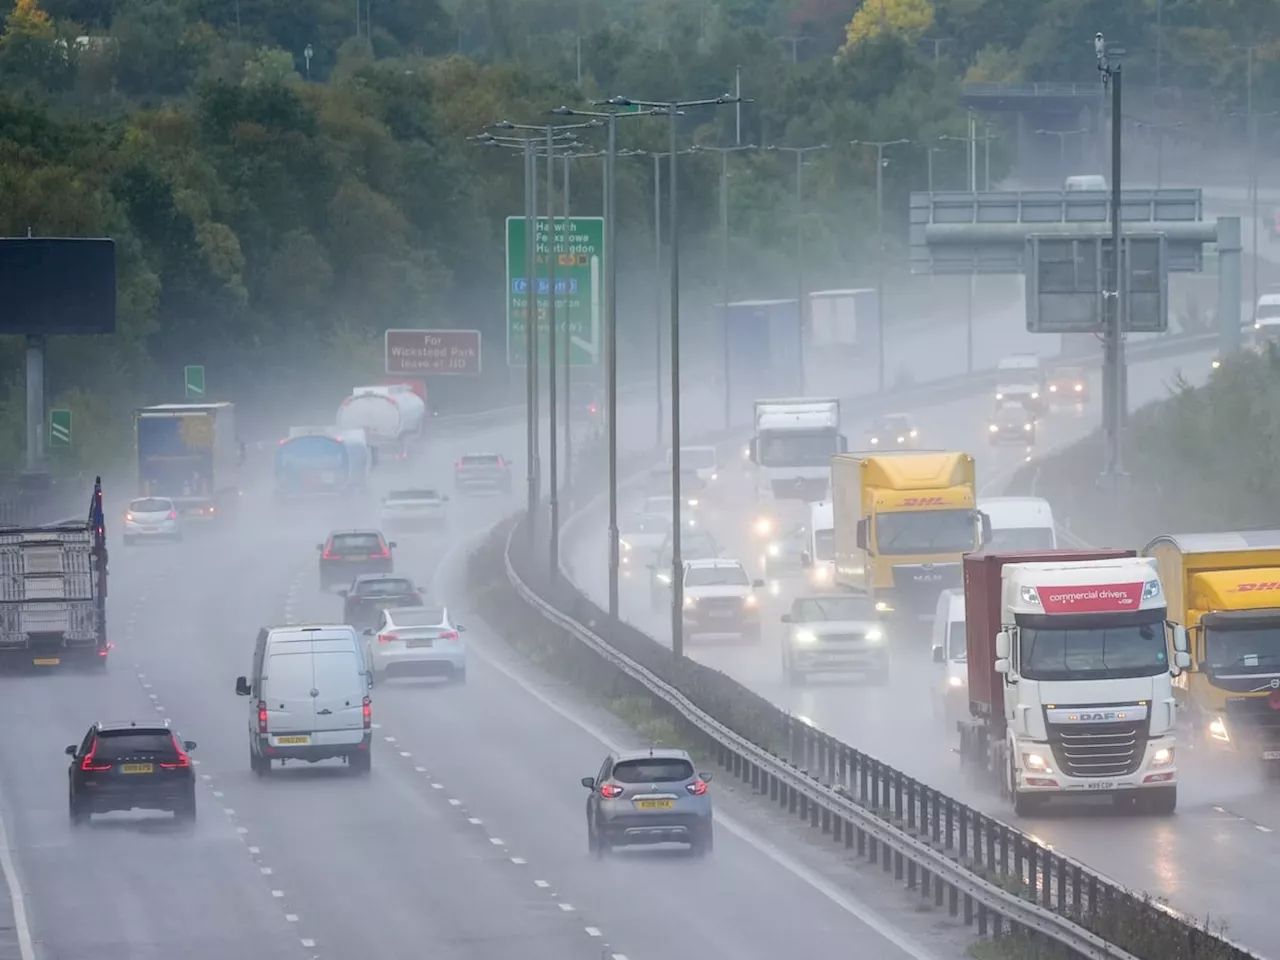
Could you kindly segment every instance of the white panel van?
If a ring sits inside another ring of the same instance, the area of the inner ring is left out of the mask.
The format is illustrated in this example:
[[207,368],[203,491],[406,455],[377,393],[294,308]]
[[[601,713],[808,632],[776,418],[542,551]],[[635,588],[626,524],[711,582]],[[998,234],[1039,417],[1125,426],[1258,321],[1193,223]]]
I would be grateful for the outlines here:
[[992,552],[1058,549],[1055,522],[1050,504],[1044,498],[1028,497],[979,498],[976,508],[990,519],[991,539],[984,546],[984,550]]
[[251,676],[236,678],[236,694],[250,698],[248,725],[251,770],[260,777],[269,774],[273,762],[304,761],[309,763],[340,758],[359,774],[371,771],[371,675],[363,644],[352,626],[340,625],[303,625],[263,628],[257,637]]
[[942,591],[938,600],[933,626],[932,654],[934,663],[939,665],[939,674],[935,680],[933,701],[935,717],[946,720],[948,726],[968,717],[969,712],[965,608],[963,589],[950,588]]

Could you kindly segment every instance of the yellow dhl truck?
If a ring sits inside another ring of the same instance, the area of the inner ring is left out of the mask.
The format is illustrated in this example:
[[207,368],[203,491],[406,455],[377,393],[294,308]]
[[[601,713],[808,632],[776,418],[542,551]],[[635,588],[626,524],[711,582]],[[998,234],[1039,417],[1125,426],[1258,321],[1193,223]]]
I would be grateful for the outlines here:
[[1162,584],[1168,600],[1168,615],[1187,629],[1192,666],[1174,680],[1181,712],[1193,726],[1194,740],[1264,761],[1271,772],[1280,773],[1280,530],[1223,533],[1163,535],[1148,543],[1143,553],[1156,559]]
[[962,586],[962,555],[980,548],[989,537],[989,524],[975,508],[975,466],[973,456],[962,452],[898,451],[889,454],[849,453],[835,455],[831,460],[835,553],[835,580],[838,585],[871,594],[879,611],[931,617],[942,589]]

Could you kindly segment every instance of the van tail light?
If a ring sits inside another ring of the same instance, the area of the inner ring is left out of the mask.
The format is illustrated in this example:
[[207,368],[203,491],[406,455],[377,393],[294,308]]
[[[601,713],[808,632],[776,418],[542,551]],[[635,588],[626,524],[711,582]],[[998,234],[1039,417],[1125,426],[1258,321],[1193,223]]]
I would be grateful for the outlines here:
[[191,767],[190,759],[188,755],[182,747],[176,736],[173,741],[177,754],[177,759],[173,762],[162,762],[158,765],[164,769],[185,769]]
[[398,635],[394,633],[380,633],[378,636],[378,641],[383,643],[395,641],[399,639]]
[[109,770],[112,767],[110,763],[103,764],[95,763],[95,758],[97,745],[97,741],[95,740],[88,754],[82,759],[81,766],[82,771],[92,772]]
[[265,701],[260,700],[258,703],[258,732],[265,735],[268,731],[268,713]]
[[371,720],[371,697],[365,696],[362,704],[363,728],[367,730],[371,729],[372,725]]
[[600,786],[600,792],[602,797],[608,799],[614,799],[620,796],[623,792],[623,788],[619,785],[606,783]]
[[439,634],[437,638],[453,642],[459,641],[459,633],[456,631],[444,631]]
[[168,515],[168,520],[174,520],[178,519],[178,514],[176,510],[171,510]]
[[686,785],[686,788],[689,793],[696,796],[700,796],[705,794],[707,790],[707,784],[699,778],[693,782]]

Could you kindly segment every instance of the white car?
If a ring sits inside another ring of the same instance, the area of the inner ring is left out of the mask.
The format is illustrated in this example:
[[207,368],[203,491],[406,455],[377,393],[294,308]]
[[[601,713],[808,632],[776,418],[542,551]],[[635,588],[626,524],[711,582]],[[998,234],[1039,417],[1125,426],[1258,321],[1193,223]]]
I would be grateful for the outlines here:
[[[709,484],[718,480],[719,469],[717,449],[713,446],[681,446],[681,469],[694,471],[703,485]],[[666,464],[669,470],[673,459],[672,450],[668,448]]]
[[447,522],[446,504],[449,498],[433,488],[392,490],[382,500],[380,514],[382,527],[440,526]]
[[665,516],[641,513],[636,516],[620,530],[620,565],[625,575],[629,575],[631,570],[645,567],[651,563],[656,552],[669,536],[671,525],[670,515]]
[[[674,518],[673,499],[670,494],[664,495],[651,495],[646,498],[639,513],[646,515],[664,517],[670,524]],[[681,512],[682,524],[686,526],[696,526],[696,509],[699,502],[695,497],[686,500]]]
[[158,497],[149,497],[132,500],[124,513],[123,539],[126,544],[147,540],[168,539],[178,541],[182,540],[182,529],[179,514],[172,499]]
[[755,591],[764,586],[763,580],[751,580],[740,561],[718,558],[689,561],[684,564],[683,601],[683,624],[686,635],[735,636],[758,640],[761,634],[760,605]]
[[783,641],[783,668],[789,682],[795,685],[803,684],[809,675],[820,672],[863,674],[873,682],[882,683],[888,679],[890,663],[884,627],[870,598],[863,594],[821,594],[796,598],[782,620],[788,629]]
[[363,631],[368,643],[368,655],[375,683],[393,677],[443,677],[453,683],[465,683],[467,658],[465,642],[462,637],[466,627],[451,622],[446,607],[401,607],[382,611],[380,624],[377,628]]

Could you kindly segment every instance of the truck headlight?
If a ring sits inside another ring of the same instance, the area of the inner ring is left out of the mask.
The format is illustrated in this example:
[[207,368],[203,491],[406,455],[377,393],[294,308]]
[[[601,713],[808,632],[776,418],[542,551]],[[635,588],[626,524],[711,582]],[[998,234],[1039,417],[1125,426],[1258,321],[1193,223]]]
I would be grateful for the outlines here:
[[948,679],[948,686],[952,688],[959,688],[965,686],[965,679],[958,676],[950,676]]
[[894,611],[892,605],[886,601],[881,600],[875,602],[875,608],[878,613],[886,613]]
[[1150,762],[1150,767],[1158,767],[1170,765],[1174,762],[1174,748],[1161,748],[1155,751]]
[[870,440],[871,445],[878,445],[879,441],[879,437],[871,437]]
[[713,472],[710,476],[710,480],[713,481],[717,481],[718,479],[718,473]]
[[689,507],[697,507],[699,504],[699,500],[696,498],[689,498],[686,502]]
[[918,431],[915,429],[911,429],[908,434],[912,439],[916,439],[918,436]]
[[686,596],[683,601],[684,608],[690,608],[696,605],[696,601],[694,597]]
[[995,395],[995,399],[999,401],[1004,399],[1004,394],[1001,392],[997,392]]
[[1040,395],[1038,391],[1032,391],[1029,397],[1033,400],[1039,399]]
[[864,636],[865,640],[871,643],[880,643],[883,639],[883,631],[878,628],[869,629]]
[[773,522],[771,518],[765,517],[759,517],[754,522],[754,531],[759,536],[769,536],[773,531]]
[[1230,741],[1230,737],[1225,722],[1220,716],[1212,720],[1208,727],[1209,736],[1213,739],[1225,743]]
[[623,539],[619,541],[622,552],[629,552],[632,550],[632,546],[629,541]]
[[772,543],[768,545],[767,550],[768,556],[773,557],[778,557],[780,554],[780,546],[776,543]]
[[830,580],[831,576],[831,569],[828,565],[824,564],[813,568],[812,575],[813,579],[818,582],[826,582]]
[[1084,383],[1077,383],[1074,387],[1075,392],[1083,392],[1084,388]]
[[905,437],[901,435],[897,437],[897,442],[900,444],[905,442]]
[[755,608],[758,604],[758,599],[753,595],[747,595],[743,601],[746,608]]
[[989,432],[994,433],[998,432],[998,426],[994,423],[989,425]]
[[793,639],[797,644],[806,645],[815,643],[817,638],[813,632],[808,630],[800,630],[793,633]]
[[1049,386],[1049,393],[1055,393],[1059,390],[1056,384],[1053,384]]
[[1024,431],[1028,431],[1028,432],[1032,430],[1032,424],[1028,423],[1025,423],[1023,427]]
[[1024,768],[1031,772],[1038,773],[1052,773],[1052,770],[1046,760],[1039,755],[1034,753],[1023,753],[1022,758]]

